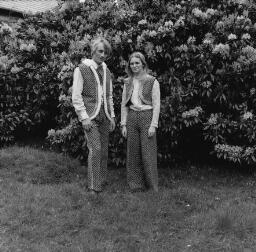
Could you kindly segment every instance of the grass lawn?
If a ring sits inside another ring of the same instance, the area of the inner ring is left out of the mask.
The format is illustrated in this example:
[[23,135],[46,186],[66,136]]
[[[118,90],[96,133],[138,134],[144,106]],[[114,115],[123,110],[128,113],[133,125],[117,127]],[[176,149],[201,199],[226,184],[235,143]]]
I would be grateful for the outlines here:
[[239,251],[243,252],[256,251],[256,194],[255,177],[253,173],[247,174],[224,168],[198,167],[192,166],[168,170],[160,168],[160,192],[130,193],[126,184],[125,169],[110,170],[110,183],[105,192],[96,197],[89,195],[86,190],[86,169],[76,161],[55,153],[26,147],[15,147],[0,149],[0,251],[25,251],[97,252],[105,251],[110,252],[120,251],[129,252],[152,252],[171,251],[178,252]]

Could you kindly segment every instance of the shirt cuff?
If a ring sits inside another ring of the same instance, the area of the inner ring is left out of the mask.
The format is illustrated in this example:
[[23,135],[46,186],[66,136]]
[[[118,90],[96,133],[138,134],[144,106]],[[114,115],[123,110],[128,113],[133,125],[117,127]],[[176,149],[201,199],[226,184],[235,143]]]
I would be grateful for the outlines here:
[[156,123],[152,122],[150,126],[153,127],[158,128],[158,123]]
[[122,126],[126,126],[126,122],[121,122],[120,125]]
[[89,117],[86,111],[84,111],[80,113],[79,117],[79,121],[82,122],[84,120],[89,118]]

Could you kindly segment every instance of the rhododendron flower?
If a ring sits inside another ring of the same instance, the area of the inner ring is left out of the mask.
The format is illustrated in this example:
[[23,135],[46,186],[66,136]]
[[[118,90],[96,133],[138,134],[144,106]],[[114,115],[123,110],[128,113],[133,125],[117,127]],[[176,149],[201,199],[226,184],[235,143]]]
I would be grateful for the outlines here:
[[217,123],[218,115],[216,114],[211,114],[209,120],[208,118],[208,123],[211,125],[216,125]]
[[206,15],[210,15],[211,16],[215,15],[216,12],[217,14],[217,10],[211,9],[213,8],[208,8],[206,11]]
[[253,95],[256,93],[256,89],[255,88],[251,88],[250,90],[250,94]]
[[250,40],[251,39],[251,35],[247,33],[246,33],[242,35],[242,39],[245,40]]
[[241,5],[249,3],[248,2],[248,0],[238,0],[237,2]]
[[216,144],[214,148],[216,152],[223,153],[227,153],[230,159],[233,160],[231,159],[236,159],[240,157],[242,153],[243,149],[242,147],[238,146],[232,146],[225,144]]
[[242,68],[241,64],[238,62],[234,62],[233,61],[232,66],[235,72],[241,72]]
[[204,39],[203,42],[203,44],[208,44],[206,45],[212,44],[212,40],[208,39]]
[[230,35],[229,33],[228,40],[233,40],[237,39],[237,36],[235,34],[231,33]]
[[174,26],[172,25],[174,25],[172,21],[170,20],[171,21],[166,21],[164,25],[165,26],[169,28]]
[[256,49],[254,47],[247,45],[249,46],[247,46],[243,48],[242,49],[242,55],[238,58],[242,59],[240,58],[244,57],[244,61],[248,61],[248,63],[256,62]]
[[20,47],[21,52],[22,51],[26,51],[31,52],[32,51],[36,51],[36,46],[31,43],[27,44],[21,44]]
[[180,51],[182,51],[187,52],[188,50],[188,49],[187,45],[183,44],[179,46],[178,49]]
[[237,19],[238,21],[245,20],[245,17],[241,15],[242,16],[237,16]]
[[216,24],[216,29],[219,30],[224,28],[225,24],[223,21],[218,21]]
[[200,8],[195,8],[192,10],[192,14],[197,17],[204,19],[206,19],[207,18],[207,14],[199,9]]
[[8,58],[5,54],[5,56],[0,56],[0,70],[3,69],[1,70],[5,70],[7,66],[8,60]]
[[188,44],[192,43],[191,44],[195,43],[196,39],[194,36],[190,36],[187,41]]
[[153,30],[149,32],[149,36],[151,37],[155,37],[157,34],[158,33],[154,30]]
[[202,113],[203,110],[202,109],[199,105],[198,107],[196,107],[193,109],[191,109],[182,113],[182,118],[198,117],[200,113]]
[[250,155],[254,154],[255,148],[251,147],[247,147],[244,152],[244,156],[252,156]]
[[55,130],[54,129],[50,129],[48,132],[48,136],[53,136],[55,134]]
[[229,54],[230,48],[228,44],[224,44],[220,43],[214,47],[213,52],[215,54],[219,53],[223,55],[224,56],[230,55]]
[[139,25],[143,25],[147,24],[147,20],[143,19],[139,21],[138,24]]
[[253,114],[251,112],[247,112],[243,114],[242,118],[245,120],[252,119],[253,118]]
[[179,27],[183,27],[184,26],[184,22],[185,18],[186,17],[182,16],[175,22],[174,26],[177,28]]
[[15,66],[11,68],[11,73],[15,74],[21,71],[23,69],[16,66]]
[[4,23],[2,24],[0,24],[0,34],[4,33],[2,32],[7,32],[11,33],[13,31],[12,26],[11,28],[8,24]]
[[203,88],[208,88],[212,86],[212,82],[210,81],[205,81],[203,82],[202,82],[201,86],[205,87]]

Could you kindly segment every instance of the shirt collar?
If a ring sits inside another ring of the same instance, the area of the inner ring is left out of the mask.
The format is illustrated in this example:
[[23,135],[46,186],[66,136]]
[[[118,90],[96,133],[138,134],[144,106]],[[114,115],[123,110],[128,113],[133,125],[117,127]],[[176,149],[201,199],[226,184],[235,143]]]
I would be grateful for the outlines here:
[[97,69],[101,66],[102,66],[103,63],[100,65],[97,63],[92,59],[92,66],[96,69]]
[[102,67],[103,67],[105,63],[104,62],[100,65],[99,65],[92,59],[85,59],[81,62],[84,64],[88,66],[92,66],[95,70],[96,69],[100,66],[102,65]]

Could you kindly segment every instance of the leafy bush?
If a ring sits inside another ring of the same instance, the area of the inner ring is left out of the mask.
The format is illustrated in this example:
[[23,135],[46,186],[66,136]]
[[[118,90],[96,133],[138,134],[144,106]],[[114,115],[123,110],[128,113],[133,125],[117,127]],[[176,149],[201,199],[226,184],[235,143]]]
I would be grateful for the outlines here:
[[[1,42],[0,67],[3,66],[3,59],[8,62],[0,74],[4,89],[4,97],[10,96],[10,101],[2,103],[2,115],[6,116],[22,108],[29,116],[31,126],[42,124],[56,118],[55,130],[50,130],[47,138],[53,146],[84,159],[87,155],[83,143],[83,134],[71,104],[70,92],[73,70],[83,57],[90,57],[89,43],[92,37],[100,34],[108,38],[113,47],[113,54],[108,64],[115,77],[114,84],[114,97],[118,126],[111,136],[110,160],[117,165],[123,165],[125,156],[124,141],[121,137],[119,128],[121,95],[125,68],[129,54],[135,50],[142,51],[146,56],[152,74],[158,77],[161,87],[162,106],[158,133],[159,147],[159,160],[167,164],[172,158],[188,157],[195,154],[199,149],[204,150],[204,154],[214,153],[217,157],[236,162],[255,163],[255,103],[256,94],[254,85],[255,81],[256,46],[255,42],[256,32],[255,4],[249,1],[237,0],[215,1],[154,1],[119,1],[118,5],[111,1],[88,1],[84,4],[71,3],[68,9],[54,14],[49,13],[28,17],[20,23],[15,31],[11,31],[1,25],[2,38]],[[9,106],[15,100],[12,92],[17,92],[20,97],[13,106]]]

